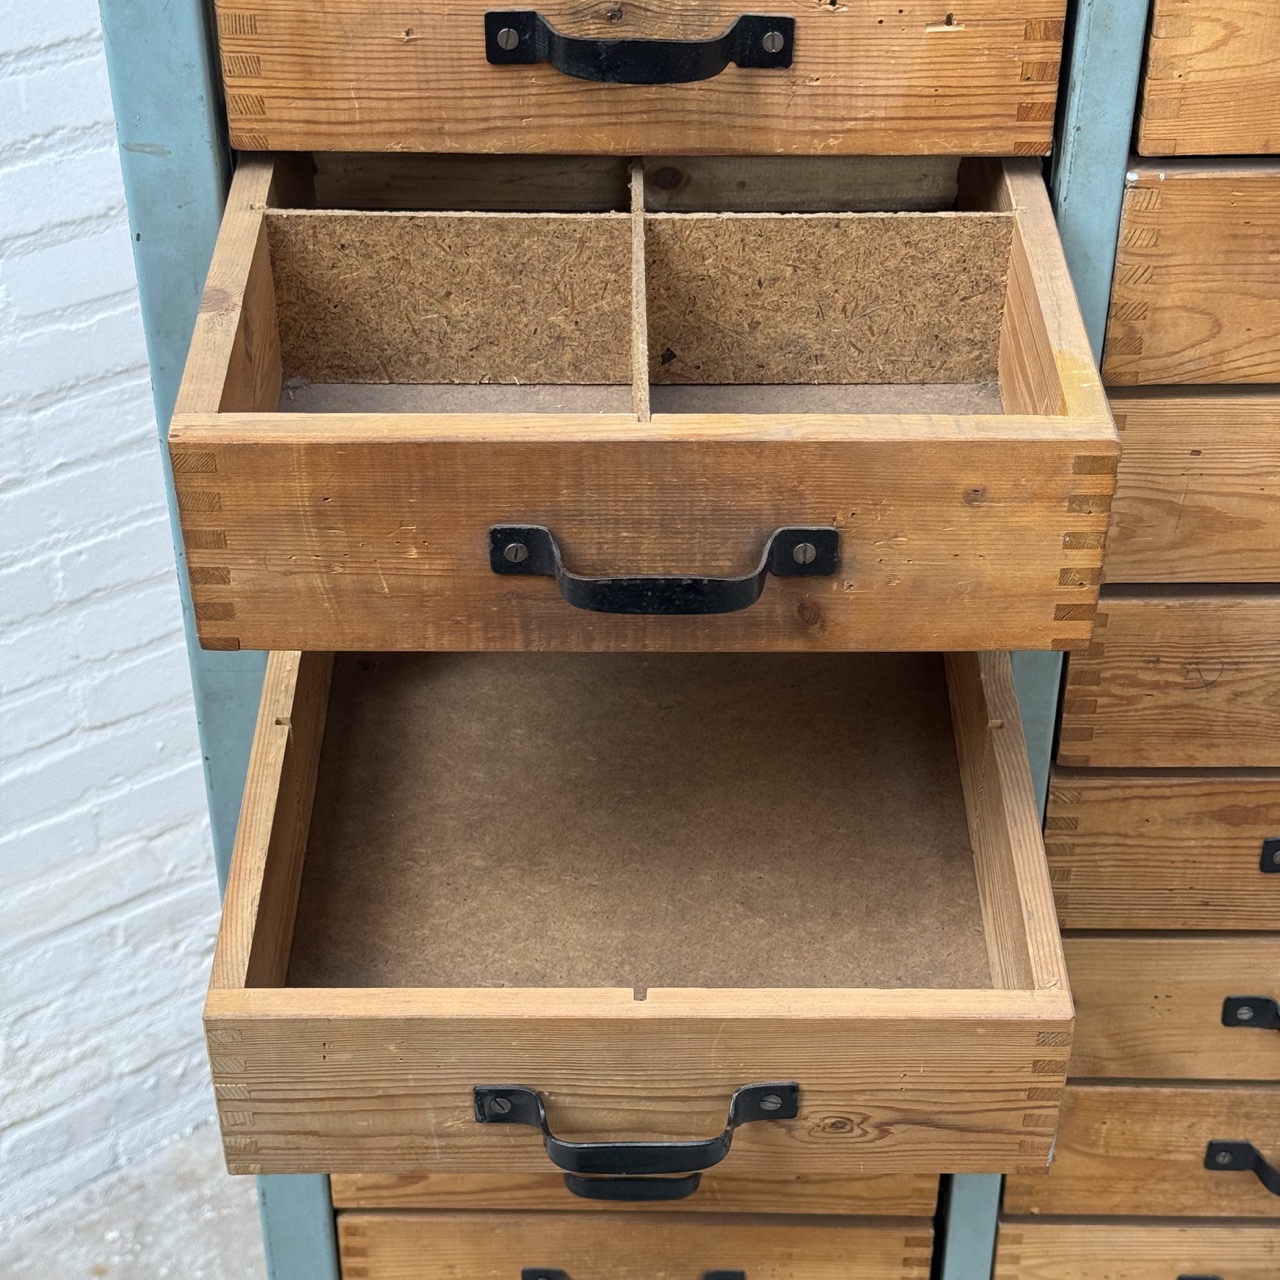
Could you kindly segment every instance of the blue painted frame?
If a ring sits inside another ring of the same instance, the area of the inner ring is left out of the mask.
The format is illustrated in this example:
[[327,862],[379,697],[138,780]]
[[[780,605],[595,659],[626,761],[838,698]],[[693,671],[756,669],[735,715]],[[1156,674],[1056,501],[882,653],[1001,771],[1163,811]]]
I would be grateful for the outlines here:
[[[170,0],[165,4],[120,0],[99,0],[155,403],[162,444],[166,436],[207,271],[224,207],[231,167],[209,13],[201,0]],[[167,452],[162,450],[219,884],[225,885],[267,655],[203,651],[196,640]],[[267,1269],[271,1280],[339,1280],[334,1215],[327,1177],[260,1177],[258,1185]]]

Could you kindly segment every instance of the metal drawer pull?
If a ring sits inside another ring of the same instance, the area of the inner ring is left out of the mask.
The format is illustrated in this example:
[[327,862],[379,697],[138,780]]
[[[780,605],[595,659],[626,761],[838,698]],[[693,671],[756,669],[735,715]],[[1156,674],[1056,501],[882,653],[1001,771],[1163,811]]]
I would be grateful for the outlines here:
[[[734,1130],[742,1125],[767,1120],[794,1119],[798,1113],[799,1087],[796,1082],[763,1082],[739,1087],[731,1096],[725,1130],[712,1138],[688,1141],[569,1142],[556,1137],[550,1131],[542,1098],[536,1090],[522,1086],[476,1086],[473,1091],[474,1117],[478,1123],[505,1123],[525,1125],[540,1129],[550,1161],[566,1173],[566,1184],[572,1193],[591,1199],[642,1200],[683,1198],[696,1190],[701,1171],[717,1165],[729,1154]],[[664,1182],[661,1175],[690,1175]]]
[[[570,1280],[568,1273],[559,1268],[524,1267],[521,1272],[521,1280]],[[703,1273],[701,1280],[746,1280],[746,1272],[741,1270],[710,1270]],[[1180,1277],[1179,1280],[1219,1280],[1219,1278],[1199,1277]]]
[[1177,1280],[1222,1280],[1222,1276],[1212,1275],[1196,1275],[1185,1274],[1177,1276]]
[[1280,837],[1264,838],[1261,848],[1260,869],[1263,873],[1272,874],[1280,873]]
[[641,615],[698,615],[726,613],[745,609],[759,599],[769,573],[778,576],[831,576],[837,569],[840,533],[832,527],[786,527],[777,529],[768,539],[756,570],[740,577],[650,576],[591,578],[577,575],[565,567],[555,536],[546,527],[534,525],[497,525],[490,528],[490,566],[494,573],[554,577],[563,599],[572,606],[596,612]]
[[715,77],[731,63],[747,69],[774,69],[791,67],[795,40],[794,17],[762,15],[741,15],[720,36],[698,40],[573,37],[557,31],[538,11],[490,11],[485,14],[485,45],[487,62],[497,65],[535,64],[546,61],[563,74],[579,79],[622,84],[666,84],[699,81]]
[[1253,1172],[1272,1195],[1280,1196],[1280,1169],[1270,1164],[1253,1144],[1246,1141],[1212,1141],[1207,1146],[1204,1164],[1205,1169],[1223,1172]]
[[1224,1001],[1222,1013],[1222,1025],[1230,1027],[1250,1027],[1267,1030],[1280,1030],[1280,1002],[1271,997],[1251,996],[1229,996]]

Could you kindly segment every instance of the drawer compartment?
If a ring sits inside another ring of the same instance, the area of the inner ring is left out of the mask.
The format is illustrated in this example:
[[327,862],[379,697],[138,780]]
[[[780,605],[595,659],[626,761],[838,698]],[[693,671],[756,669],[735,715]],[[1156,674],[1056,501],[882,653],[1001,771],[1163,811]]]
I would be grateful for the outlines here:
[[487,0],[453,0],[417,12],[393,0],[332,0],[320,8],[303,0],[217,0],[218,25],[232,145],[245,150],[675,153],[872,153],[1045,154],[1050,147],[1066,8],[1064,0],[957,0],[950,10],[924,0],[872,0],[858,5],[821,7],[789,0],[749,7],[736,0],[662,0],[605,9],[568,0],[543,0],[536,9],[561,36],[580,41],[711,41],[745,15],[772,15],[794,24],[777,65],[728,65],[708,79],[670,83],[603,83],[566,74],[547,62],[501,65],[487,61],[486,14],[504,8]]
[[[1018,163],[963,165],[948,212],[649,212],[638,165],[629,212],[360,212],[281,207],[287,168],[250,160],[238,172],[169,440],[200,638],[207,648],[649,650],[1082,648],[1091,633],[1119,445],[1082,330],[1039,173]],[[491,529],[542,527],[560,550],[563,576],[539,555],[496,562]],[[832,552],[815,562],[762,559],[777,529],[824,530]],[[764,587],[750,605],[689,601],[672,584],[750,577]],[[602,600],[599,583],[660,578],[671,588],[661,600]],[[567,580],[574,575],[591,580],[574,606]],[[712,188],[733,192],[723,165]],[[792,205],[812,205],[798,179]],[[531,190],[547,206],[547,174]],[[510,210],[510,183],[493,197]]]
[[797,1084],[795,1117],[744,1123],[734,1134],[724,1173],[778,1179],[1038,1168],[1047,1164],[1071,1040],[1072,1014],[1007,655],[383,655],[373,658],[275,653],[271,656],[205,1018],[229,1166],[239,1172],[555,1174],[536,1126],[475,1121],[477,1087],[523,1085],[539,1094],[556,1138],[581,1142],[692,1142],[722,1132],[733,1092],[759,1081]]
[[1280,1227],[1256,1224],[1196,1225],[1108,1223],[1031,1223],[1021,1221],[1002,1223],[998,1239],[994,1280],[1176,1280],[1181,1276],[1218,1276],[1225,1280],[1273,1280],[1280,1268]]
[[1173,1088],[1072,1085],[1066,1090],[1053,1165],[1047,1176],[1009,1178],[1005,1184],[1004,1209],[1008,1214],[1117,1215],[1187,1217],[1276,1218],[1280,1200],[1248,1167],[1205,1168],[1220,1143],[1251,1143],[1265,1161],[1280,1161],[1280,1087],[1214,1086]]
[[1058,767],[1052,770],[1046,824],[1046,846],[1060,924],[1066,929],[1203,930],[1280,930],[1280,772],[1090,772]]
[[1280,1023],[1274,1013],[1274,1001],[1280,998],[1280,936],[1148,937],[1094,935],[1068,937],[1063,941],[1078,1015],[1070,1071],[1075,1077],[1268,1081],[1280,1078]]
[[642,1217],[616,1215],[441,1213],[359,1213],[339,1214],[339,1250],[345,1280],[450,1280],[463,1276],[477,1280],[509,1280],[534,1267],[543,1276],[560,1271],[572,1280],[700,1280],[710,1272],[742,1271],[753,1280],[845,1280],[854,1266],[858,1280],[928,1280],[932,1249],[932,1228],[927,1221],[891,1224],[853,1219],[793,1219],[776,1215],[722,1216],[693,1220],[664,1214]]
[[1106,556],[1108,583],[1205,582],[1280,582],[1280,396],[1271,391],[1238,392],[1198,389],[1193,395],[1114,391],[1110,400],[1123,447]]
[[1146,588],[1108,590],[1098,608],[1095,638],[1085,653],[1072,655],[1068,665],[1059,734],[1058,764],[1091,768],[1272,768],[1280,766],[1280,682],[1275,678],[1280,657],[1280,590],[1257,587]]

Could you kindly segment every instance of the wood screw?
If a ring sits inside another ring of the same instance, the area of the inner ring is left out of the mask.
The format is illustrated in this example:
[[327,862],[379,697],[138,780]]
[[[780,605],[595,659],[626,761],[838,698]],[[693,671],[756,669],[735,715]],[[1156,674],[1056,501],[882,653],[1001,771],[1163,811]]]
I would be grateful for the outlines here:
[[499,1096],[488,1099],[488,1108],[492,1114],[505,1115],[509,1114],[512,1109],[512,1102],[507,1098]]
[[817,554],[815,546],[808,542],[802,542],[795,546],[792,553],[794,561],[801,565],[808,565],[815,561]]
[[1255,1016],[1255,1011],[1252,1006],[1245,1005],[1237,1007],[1235,1014],[1238,1021],[1245,1022],[1251,1021]]
[[775,1111],[781,1108],[782,1104],[782,1100],[780,1096],[774,1094],[770,1094],[761,1098],[759,1105],[763,1111]]
[[504,27],[498,31],[496,39],[499,47],[505,51],[510,51],[515,49],[519,43],[520,37],[516,30],[508,27]]
[[1232,1162],[1232,1157],[1230,1153],[1226,1151],[1219,1151],[1214,1158],[1216,1164],[1220,1166],[1229,1166]]
[[503,551],[504,558],[510,563],[519,564],[527,560],[529,553],[527,546],[521,543],[514,542],[508,544]]
[[784,38],[780,32],[774,31],[768,31],[763,37],[762,44],[766,52],[773,54],[780,52],[783,47],[784,42]]

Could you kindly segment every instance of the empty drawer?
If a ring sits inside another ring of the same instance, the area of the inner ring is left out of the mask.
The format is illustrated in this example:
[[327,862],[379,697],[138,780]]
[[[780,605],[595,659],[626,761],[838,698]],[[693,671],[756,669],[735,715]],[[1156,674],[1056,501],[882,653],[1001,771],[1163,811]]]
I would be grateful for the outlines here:
[[633,1194],[596,1175],[683,1175],[659,1193],[691,1194],[700,1168],[773,1179],[1043,1168],[1048,1160],[1071,1040],[1072,1013],[1007,655],[953,655],[906,655],[383,655],[375,658],[272,654],[205,1017],[228,1163],[235,1172],[571,1174],[579,1195]]
[[[632,212],[516,212],[510,183],[495,196],[506,212],[449,212],[439,182],[405,192],[412,212],[388,211],[386,190],[369,195],[378,212],[280,208],[288,169],[257,159],[238,171],[169,440],[199,633],[205,647],[349,650],[955,650],[1084,647],[1091,634],[1119,446],[1086,342],[1037,165],[987,163],[962,166],[949,210],[938,212],[721,212],[736,186],[723,166],[701,212],[648,211],[637,166]],[[545,173],[531,189],[532,209],[552,204]],[[680,171],[698,191],[696,161]]]

